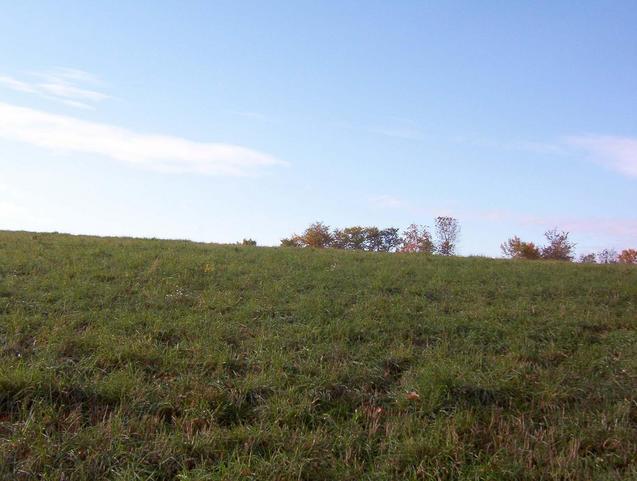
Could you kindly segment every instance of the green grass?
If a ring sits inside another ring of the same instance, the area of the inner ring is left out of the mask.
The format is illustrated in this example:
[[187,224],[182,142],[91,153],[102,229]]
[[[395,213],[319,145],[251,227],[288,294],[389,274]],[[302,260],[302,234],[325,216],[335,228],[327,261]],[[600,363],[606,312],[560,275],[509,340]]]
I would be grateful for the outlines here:
[[616,265],[608,266],[336,251],[224,246],[171,241],[78,237],[63,235],[0,232],[0,479],[95,480],[237,480],[440,480],[637,479],[637,267]]

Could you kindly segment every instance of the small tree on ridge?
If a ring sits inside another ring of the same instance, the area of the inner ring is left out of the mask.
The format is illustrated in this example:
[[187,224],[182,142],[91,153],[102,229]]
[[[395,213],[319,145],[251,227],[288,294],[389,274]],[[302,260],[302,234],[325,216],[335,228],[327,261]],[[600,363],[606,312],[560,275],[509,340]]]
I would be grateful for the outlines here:
[[534,260],[539,259],[541,255],[540,250],[534,243],[521,241],[521,240],[518,236],[514,236],[500,246],[502,251],[505,256],[515,259],[523,259]]
[[445,216],[440,216],[435,219],[436,237],[436,246],[435,250],[439,255],[450,256],[456,254],[456,247],[460,231],[460,226],[456,218]]
[[573,259],[573,250],[576,245],[568,240],[569,233],[564,231],[559,231],[555,228],[546,232],[545,236],[549,243],[541,249],[541,255],[543,259],[555,260],[570,261]]

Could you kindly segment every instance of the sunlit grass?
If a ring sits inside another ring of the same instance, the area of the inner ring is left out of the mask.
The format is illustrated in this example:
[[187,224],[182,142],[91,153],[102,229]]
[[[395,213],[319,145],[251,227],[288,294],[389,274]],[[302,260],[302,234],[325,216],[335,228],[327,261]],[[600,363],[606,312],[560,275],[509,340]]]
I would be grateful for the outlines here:
[[386,480],[409,479],[444,480],[631,479],[637,475],[637,267],[614,265],[608,266],[336,251],[206,245],[179,241],[112,239],[0,232],[0,479],[93,480],[97,479],[266,480]]

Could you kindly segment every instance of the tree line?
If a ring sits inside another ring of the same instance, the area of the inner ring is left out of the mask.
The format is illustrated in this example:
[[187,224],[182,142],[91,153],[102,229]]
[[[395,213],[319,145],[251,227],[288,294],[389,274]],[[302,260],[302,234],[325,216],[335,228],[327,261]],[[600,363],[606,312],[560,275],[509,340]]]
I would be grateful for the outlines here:
[[301,234],[295,234],[281,240],[281,247],[296,247],[331,248],[377,252],[418,252],[448,256],[456,254],[460,231],[460,226],[458,220],[452,217],[444,216],[434,218],[434,236],[428,226],[412,224],[401,233],[399,228],[393,227],[384,228],[356,226],[332,229],[322,222],[316,222],[312,224]]
[[[576,244],[569,239],[569,233],[555,229],[545,232],[545,237],[547,241],[546,245],[536,245],[532,242],[527,242],[523,241],[517,236],[512,237],[505,242],[501,244],[501,251],[506,257],[517,259],[537,260],[541,259],[567,261],[574,261],[575,257],[574,250]],[[637,249],[623,249],[620,253],[613,249],[605,249],[597,253],[588,253],[580,255],[578,261],[581,263],[588,263],[611,264],[619,263],[628,264],[637,264]]]
[[[379,228],[374,226],[355,226],[333,229],[322,222],[314,222],[300,234],[295,234],[281,240],[281,247],[307,248],[330,248],[376,252],[415,252],[447,256],[456,255],[461,228],[457,219],[449,216],[440,216],[435,218],[433,231],[426,225],[412,224],[402,231],[396,227]],[[575,251],[576,244],[570,240],[570,233],[555,228],[545,232],[546,244],[540,245],[522,240],[517,236],[513,236],[499,246],[504,256],[513,259],[540,260],[555,260],[572,262],[576,260]],[[612,264],[637,264],[637,249],[628,248],[619,252],[613,249],[604,249],[596,253],[586,253],[579,256],[576,262],[585,263]],[[256,241],[243,238],[242,245],[256,245]]]

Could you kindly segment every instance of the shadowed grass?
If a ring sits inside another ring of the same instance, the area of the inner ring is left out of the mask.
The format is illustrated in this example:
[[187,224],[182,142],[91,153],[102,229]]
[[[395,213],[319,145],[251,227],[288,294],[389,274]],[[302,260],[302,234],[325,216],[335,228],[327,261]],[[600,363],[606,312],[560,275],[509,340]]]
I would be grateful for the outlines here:
[[637,268],[619,265],[585,265],[337,251],[223,246],[185,242],[0,232],[0,479],[131,480],[326,480],[440,480],[635,479],[637,470]]

